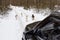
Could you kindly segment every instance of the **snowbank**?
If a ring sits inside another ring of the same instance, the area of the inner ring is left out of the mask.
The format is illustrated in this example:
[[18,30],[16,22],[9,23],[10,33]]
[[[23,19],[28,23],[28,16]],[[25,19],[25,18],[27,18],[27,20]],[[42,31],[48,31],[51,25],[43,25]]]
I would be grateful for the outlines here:
[[[1,15],[0,16],[1,17],[2,17],[4,18],[0,18],[0,40],[22,40],[21,37],[22,39],[22,35],[24,30],[26,26],[27,25],[34,22],[39,21],[41,21],[45,18],[51,14],[49,13],[51,13],[49,9],[40,9],[40,11],[38,13],[34,10],[36,9],[31,9],[25,10],[24,7],[11,6],[9,7],[13,9],[10,11],[8,11],[9,14],[5,16],[5,17]],[[34,19],[33,20],[32,15],[34,15]]]

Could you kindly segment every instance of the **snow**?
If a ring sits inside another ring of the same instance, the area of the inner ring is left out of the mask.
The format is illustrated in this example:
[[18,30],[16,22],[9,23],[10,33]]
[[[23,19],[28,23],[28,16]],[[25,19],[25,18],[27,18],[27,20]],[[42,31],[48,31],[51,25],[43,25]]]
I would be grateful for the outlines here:
[[[7,14],[5,18],[4,16],[0,15],[0,17],[2,16],[3,18],[0,18],[0,34],[0,40],[22,40],[21,37],[22,39],[23,32],[26,26],[27,25],[34,22],[38,21],[42,21],[44,19],[48,16],[49,16],[51,12],[50,11],[49,9],[40,9],[43,10],[37,13],[34,11],[34,9],[25,10],[24,7],[12,6],[10,4],[10,8],[12,8],[12,10],[7,12],[9,13],[7,17]],[[33,13],[35,17],[33,21],[32,19],[32,15]],[[45,13],[48,13],[46,16]],[[26,18],[27,15],[27,20]]]

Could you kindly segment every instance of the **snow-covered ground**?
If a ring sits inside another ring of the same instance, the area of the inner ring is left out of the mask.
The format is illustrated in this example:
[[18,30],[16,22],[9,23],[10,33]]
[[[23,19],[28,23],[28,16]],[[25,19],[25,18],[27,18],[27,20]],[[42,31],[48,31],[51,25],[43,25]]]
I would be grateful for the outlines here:
[[[13,9],[7,12],[10,14],[4,16],[0,15],[0,40],[21,40],[23,32],[26,26],[27,25],[34,22],[39,21],[41,21],[45,18],[50,15],[51,12],[50,11],[47,7],[47,9],[40,9],[40,11],[38,13],[34,11],[36,10],[34,9],[25,10],[24,7],[11,6],[9,7]],[[34,21],[32,18],[32,13],[34,16]],[[2,17],[4,18],[1,18]]]

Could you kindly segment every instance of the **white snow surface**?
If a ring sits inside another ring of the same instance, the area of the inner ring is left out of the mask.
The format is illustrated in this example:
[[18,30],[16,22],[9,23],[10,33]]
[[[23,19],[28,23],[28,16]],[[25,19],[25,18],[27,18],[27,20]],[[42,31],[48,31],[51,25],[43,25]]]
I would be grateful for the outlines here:
[[[51,12],[50,11],[47,7],[47,9],[39,9],[41,10],[37,13],[36,14],[35,9],[31,9],[25,10],[24,7],[12,6],[9,7],[13,9],[7,12],[10,14],[4,16],[0,15],[0,40],[22,40],[21,37],[22,39],[23,32],[26,26],[27,25],[34,22],[41,21],[46,18],[46,17],[50,15]],[[35,17],[33,21],[32,19],[32,15],[33,13]],[[44,14],[47,13],[47,15]],[[27,15],[27,20],[26,18]],[[4,18],[1,18],[2,17]]]

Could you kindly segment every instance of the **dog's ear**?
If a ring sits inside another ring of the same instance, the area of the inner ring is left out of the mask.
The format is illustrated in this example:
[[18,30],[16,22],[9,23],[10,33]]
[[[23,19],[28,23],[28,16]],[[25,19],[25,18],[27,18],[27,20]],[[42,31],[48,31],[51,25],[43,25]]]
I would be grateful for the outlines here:
[[53,11],[50,16],[55,18],[60,19],[60,12],[54,11]]
[[51,16],[55,17],[56,18],[60,18],[60,6],[56,6],[58,7],[55,7],[55,9],[51,11]]

